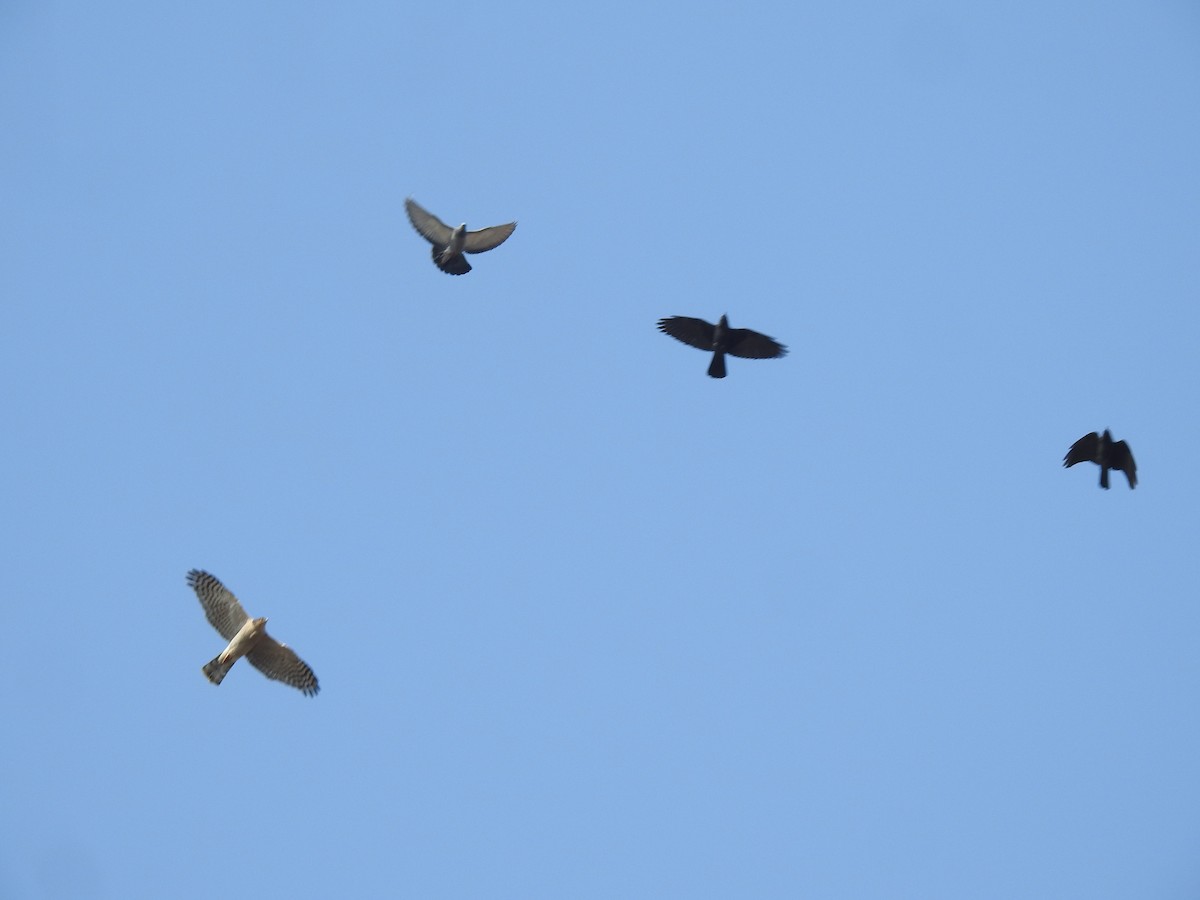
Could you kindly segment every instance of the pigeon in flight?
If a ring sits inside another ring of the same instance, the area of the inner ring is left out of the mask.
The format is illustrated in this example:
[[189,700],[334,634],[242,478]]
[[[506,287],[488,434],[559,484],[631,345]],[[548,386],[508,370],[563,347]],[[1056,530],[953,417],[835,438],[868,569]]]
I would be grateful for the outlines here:
[[674,316],[660,319],[657,326],[662,332],[690,346],[715,353],[707,373],[712,378],[726,377],[725,354],[752,359],[779,358],[787,353],[787,348],[770,337],[752,330],[729,328],[727,316],[723,314],[716,327],[703,319],[680,316]]
[[405,202],[407,214],[415,230],[432,245],[432,259],[439,269],[453,275],[461,275],[471,271],[472,267],[465,259],[464,253],[480,253],[493,249],[503,243],[515,230],[517,222],[485,228],[477,231],[467,231],[465,223],[453,229],[424,209],[409,197]]
[[1131,489],[1135,488],[1137,482],[1136,465],[1129,446],[1125,441],[1113,441],[1110,432],[1107,428],[1101,436],[1094,432],[1084,436],[1073,444],[1064,458],[1064,467],[1070,467],[1081,462],[1094,462],[1100,465],[1100,486],[1105,489],[1109,488],[1109,469],[1122,470],[1125,474]]

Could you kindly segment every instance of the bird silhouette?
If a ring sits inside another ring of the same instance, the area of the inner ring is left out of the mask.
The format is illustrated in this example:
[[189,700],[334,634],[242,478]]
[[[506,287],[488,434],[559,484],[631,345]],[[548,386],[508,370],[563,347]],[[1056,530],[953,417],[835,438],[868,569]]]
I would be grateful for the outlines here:
[[1077,440],[1070,448],[1064,458],[1064,467],[1070,467],[1081,462],[1094,462],[1100,466],[1100,486],[1105,489],[1109,489],[1109,469],[1124,471],[1131,489],[1135,488],[1137,483],[1136,466],[1130,447],[1125,441],[1113,441],[1110,432],[1107,428],[1102,435],[1092,432]]
[[787,354],[786,347],[768,336],[749,329],[730,328],[726,314],[722,316],[716,326],[702,319],[682,316],[674,316],[660,319],[657,324],[659,330],[692,347],[714,352],[707,374],[714,378],[724,378],[726,374],[725,355],[754,359],[778,358]]

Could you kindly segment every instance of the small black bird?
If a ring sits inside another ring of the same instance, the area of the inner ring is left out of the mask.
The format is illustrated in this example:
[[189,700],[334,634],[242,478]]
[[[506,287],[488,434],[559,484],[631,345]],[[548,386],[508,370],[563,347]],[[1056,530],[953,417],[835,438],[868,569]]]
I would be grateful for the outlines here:
[[1137,485],[1136,466],[1130,447],[1125,441],[1113,441],[1109,430],[1107,428],[1101,436],[1094,432],[1084,436],[1073,444],[1064,458],[1064,467],[1070,467],[1081,462],[1091,461],[1100,465],[1100,486],[1105,489],[1109,488],[1109,468],[1125,472],[1131,490]]
[[472,270],[471,266],[464,257],[464,253],[480,253],[493,249],[505,241],[515,230],[516,222],[490,227],[475,231],[467,231],[465,223],[453,229],[424,209],[409,197],[405,202],[406,210],[411,223],[416,231],[432,244],[432,259],[439,269],[453,275],[462,275]]
[[657,325],[660,331],[690,346],[715,353],[706,374],[714,378],[724,378],[726,374],[725,353],[738,357],[754,359],[778,358],[787,354],[787,348],[768,336],[748,329],[735,329],[729,327],[727,316],[723,314],[716,327],[703,319],[680,316],[674,316],[660,319]]

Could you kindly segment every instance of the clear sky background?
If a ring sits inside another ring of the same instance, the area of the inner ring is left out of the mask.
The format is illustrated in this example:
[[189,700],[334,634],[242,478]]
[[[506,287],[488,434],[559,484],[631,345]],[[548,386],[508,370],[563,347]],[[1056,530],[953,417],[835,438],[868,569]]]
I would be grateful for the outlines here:
[[[1200,600],[1197,596],[1200,293],[1200,6],[1193,2],[557,4],[9,3],[0,4],[0,429],[5,677],[0,688],[0,898],[422,897],[1194,898],[1200,894]],[[183,579],[191,567],[210,569],[317,671],[322,693],[311,700],[240,663],[218,689],[199,670],[223,645]],[[708,357],[655,331],[659,316],[725,314],[790,346],[782,361],[731,360],[725,381],[705,377]],[[439,272],[403,214],[408,194],[451,224],[520,223],[513,237],[458,279]],[[1142,483],[1100,491],[1096,466],[1060,467],[1073,440],[1107,426],[1133,446]]]

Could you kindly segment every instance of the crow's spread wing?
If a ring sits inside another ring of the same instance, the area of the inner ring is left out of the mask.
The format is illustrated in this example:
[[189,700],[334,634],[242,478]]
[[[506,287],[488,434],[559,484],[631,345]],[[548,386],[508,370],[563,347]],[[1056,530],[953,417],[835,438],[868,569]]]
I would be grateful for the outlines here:
[[712,350],[715,326],[699,318],[673,316],[658,320],[657,326],[660,331],[684,343],[702,350]]
[[1096,460],[1099,442],[1099,434],[1092,432],[1076,441],[1070,448],[1064,458],[1063,464],[1066,468],[1081,462],[1091,462]]
[[776,358],[786,355],[787,351],[786,347],[768,336],[749,329],[728,329],[727,352],[732,355],[743,358],[758,359]]

